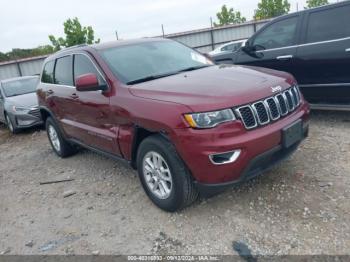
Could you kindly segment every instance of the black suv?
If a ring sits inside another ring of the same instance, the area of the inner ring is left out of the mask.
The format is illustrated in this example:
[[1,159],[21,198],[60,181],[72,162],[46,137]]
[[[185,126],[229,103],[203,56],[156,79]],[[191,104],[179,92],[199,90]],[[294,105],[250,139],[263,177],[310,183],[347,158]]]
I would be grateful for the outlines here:
[[275,19],[267,24],[252,36],[240,51],[233,53],[211,56],[218,63],[230,63],[265,67],[289,72],[295,76],[305,97],[314,109],[333,109],[350,110],[350,0],[339,3],[320,7],[286,15]]

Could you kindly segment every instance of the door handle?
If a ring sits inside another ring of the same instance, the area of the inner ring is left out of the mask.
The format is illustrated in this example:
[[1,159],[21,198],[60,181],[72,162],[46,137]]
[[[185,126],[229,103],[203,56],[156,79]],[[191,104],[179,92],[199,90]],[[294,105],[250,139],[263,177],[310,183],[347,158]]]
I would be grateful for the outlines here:
[[280,60],[288,60],[293,58],[293,55],[282,55],[284,56],[279,56],[275,59]]
[[47,94],[49,94],[50,95],[54,93],[54,91],[50,89],[48,91],[47,89]]
[[346,52],[350,52],[350,48],[348,48],[344,51]]
[[78,99],[79,97],[77,94],[73,93],[70,97],[73,99]]

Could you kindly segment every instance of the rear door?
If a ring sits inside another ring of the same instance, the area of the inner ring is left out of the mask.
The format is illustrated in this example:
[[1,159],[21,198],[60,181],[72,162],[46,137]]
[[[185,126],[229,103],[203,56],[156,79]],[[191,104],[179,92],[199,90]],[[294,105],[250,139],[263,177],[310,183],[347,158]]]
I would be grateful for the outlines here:
[[300,14],[289,16],[278,19],[265,27],[254,35],[247,43],[250,47],[254,47],[255,51],[247,53],[241,49],[237,54],[235,60],[235,64],[258,66],[289,72],[293,74],[295,71],[295,62],[294,64],[300,27],[301,23]]
[[301,44],[298,48],[297,53],[296,65],[299,84],[303,93],[308,101],[312,103],[331,104],[350,104],[350,3],[344,3],[333,6],[329,6],[308,11],[304,20],[302,40]]
[[72,102],[72,93],[74,93],[75,87],[74,89],[73,72],[72,73],[73,65],[73,55],[68,55],[56,59],[54,71],[54,85],[52,85],[52,92],[53,100],[55,107],[55,114],[59,119],[66,134],[70,137],[74,137],[79,135],[75,126],[75,123],[77,120],[74,113],[75,110],[78,110]]

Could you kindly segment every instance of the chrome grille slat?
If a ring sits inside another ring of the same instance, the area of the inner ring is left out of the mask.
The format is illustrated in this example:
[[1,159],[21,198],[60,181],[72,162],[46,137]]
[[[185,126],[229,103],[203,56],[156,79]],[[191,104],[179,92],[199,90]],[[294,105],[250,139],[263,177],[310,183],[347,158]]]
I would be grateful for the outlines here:
[[242,121],[246,129],[252,129],[261,126],[266,125],[281,118],[285,116],[289,113],[294,111],[301,103],[301,97],[297,86],[293,86],[288,89],[274,96],[269,97],[263,100],[257,101],[251,104],[241,106],[235,110],[239,117]]
[[260,101],[255,103],[254,103],[252,107],[253,107],[254,113],[256,114],[257,118],[258,121],[260,125],[265,125],[269,123],[270,121],[269,114],[265,105],[262,101]]
[[236,110],[240,117],[243,121],[243,123],[246,128],[247,129],[251,129],[257,127],[258,125],[254,112],[250,105],[246,105],[241,107]]

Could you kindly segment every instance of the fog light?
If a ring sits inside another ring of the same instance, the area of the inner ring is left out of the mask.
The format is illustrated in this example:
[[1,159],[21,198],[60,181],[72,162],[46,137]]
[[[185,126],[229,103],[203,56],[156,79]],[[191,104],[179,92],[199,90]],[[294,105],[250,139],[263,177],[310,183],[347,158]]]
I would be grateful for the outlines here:
[[240,149],[232,151],[223,153],[213,154],[209,155],[209,158],[211,162],[215,165],[220,165],[232,163],[236,161],[240,155],[241,151]]
[[34,120],[23,120],[17,119],[17,122],[19,126],[26,126],[30,125],[34,122],[36,121]]

